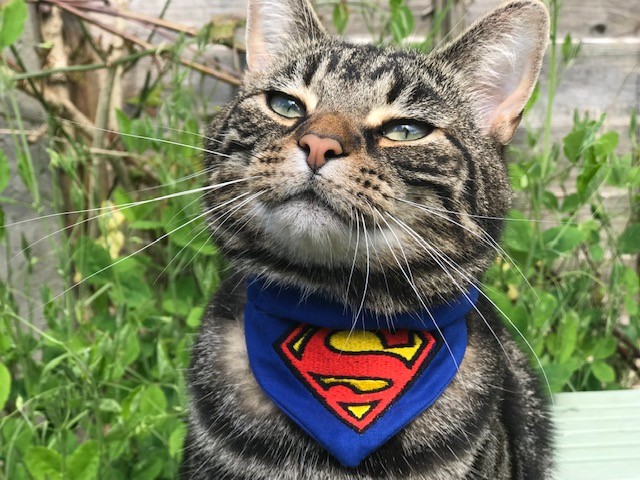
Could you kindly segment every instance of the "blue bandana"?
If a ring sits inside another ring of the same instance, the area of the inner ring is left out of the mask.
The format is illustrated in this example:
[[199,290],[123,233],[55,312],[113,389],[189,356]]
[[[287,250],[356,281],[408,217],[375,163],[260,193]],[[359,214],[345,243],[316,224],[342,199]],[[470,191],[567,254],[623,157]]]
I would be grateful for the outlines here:
[[251,368],[260,386],[276,405],[345,466],[354,467],[435,402],[454,377],[463,359],[467,342],[466,315],[477,301],[478,291],[474,288],[454,301],[425,311],[396,315],[392,320],[392,330],[386,318],[366,311],[361,312],[354,325],[355,313],[339,303],[331,302],[319,295],[304,296],[296,289],[268,285],[254,278],[248,285],[245,312],[245,334]]

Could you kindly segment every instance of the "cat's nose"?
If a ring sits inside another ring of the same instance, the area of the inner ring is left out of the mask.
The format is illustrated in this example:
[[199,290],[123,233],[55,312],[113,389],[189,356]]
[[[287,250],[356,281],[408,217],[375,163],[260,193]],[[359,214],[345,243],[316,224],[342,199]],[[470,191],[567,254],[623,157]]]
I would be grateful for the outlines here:
[[340,142],[335,139],[327,137],[320,137],[314,134],[307,134],[300,138],[298,143],[301,148],[307,152],[307,163],[310,169],[315,173],[330,160],[343,155],[344,149]]

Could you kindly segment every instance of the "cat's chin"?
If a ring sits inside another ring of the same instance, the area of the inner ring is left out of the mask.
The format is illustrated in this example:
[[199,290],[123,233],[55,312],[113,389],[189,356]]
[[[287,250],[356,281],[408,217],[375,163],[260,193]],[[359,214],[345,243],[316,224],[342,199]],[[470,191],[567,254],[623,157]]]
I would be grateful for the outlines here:
[[266,244],[271,246],[279,252],[285,252],[288,257],[297,262],[308,264],[324,264],[343,263],[353,258],[353,238],[351,238],[349,224],[329,206],[313,195],[303,194],[278,205],[259,205],[256,216],[260,219],[263,231],[267,240]]

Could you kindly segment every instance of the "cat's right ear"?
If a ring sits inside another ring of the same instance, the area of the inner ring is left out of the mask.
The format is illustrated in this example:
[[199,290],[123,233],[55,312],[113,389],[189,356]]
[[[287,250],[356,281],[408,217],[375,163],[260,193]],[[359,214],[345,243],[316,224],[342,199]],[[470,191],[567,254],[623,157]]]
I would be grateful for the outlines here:
[[460,85],[469,93],[470,107],[477,124],[483,132],[506,144],[510,141],[520,120],[524,107],[532,92],[536,83],[547,44],[549,28],[549,17],[545,6],[540,0],[515,0],[498,8],[475,23],[461,37],[433,53],[432,58],[455,77]]
[[246,33],[247,64],[250,71],[264,71],[282,51],[287,49],[294,45],[325,35],[324,30],[319,21],[308,0],[249,0]]

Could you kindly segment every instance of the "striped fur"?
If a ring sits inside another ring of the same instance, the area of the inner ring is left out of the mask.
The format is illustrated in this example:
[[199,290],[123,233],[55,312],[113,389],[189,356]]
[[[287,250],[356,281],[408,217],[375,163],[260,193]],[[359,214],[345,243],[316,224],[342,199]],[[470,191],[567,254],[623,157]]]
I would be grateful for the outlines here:
[[[366,308],[389,315],[434,304],[455,296],[479,279],[492,260],[511,198],[503,154],[538,75],[548,27],[546,10],[537,0],[514,1],[483,18],[459,39],[427,56],[416,52],[353,44],[326,36],[306,0],[252,0],[248,25],[249,68],[238,96],[217,117],[209,133],[207,162],[211,185],[244,177],[250,180],[207,193],[206,204],[215,241],[237,270],[209,305],[192,358],[189,385],[192,400],[183,477],[198,479],[343,479],[548,478],[551,466],[547,412],[536,378],[486,300],[469,317],[469,350],[453,383],[431,408],[356,469],[345,469],[280,413],[260,391],[249,369],[242,328],[244,277],[249,274],[323,294],[357,309]],[[308,132],[339,139],[348,154],[329,162],[314,176],[297,141]],[[424,139],[396,143],[379,135],[381,124],[399,118],[419,119],[433,127]],[[300,100],[307,110],[303,119],[285,119],[269,109],[266,93],[283,92]]]

